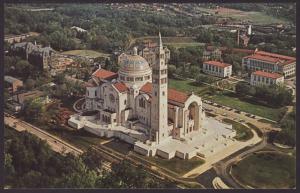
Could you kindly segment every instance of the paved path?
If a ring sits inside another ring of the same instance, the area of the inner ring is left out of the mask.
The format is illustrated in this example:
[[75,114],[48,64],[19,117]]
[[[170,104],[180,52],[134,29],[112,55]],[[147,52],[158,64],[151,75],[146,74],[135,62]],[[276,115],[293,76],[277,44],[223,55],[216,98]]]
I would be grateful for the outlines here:
[[240,141],[236,141],[227,148],[222,151],[212,155],[212,156],[207,157],[204,164],[199,166],[200,167],[195,168],[192,170],[183,175],[183,177],[196,176],[197,174],[197,176],[203,173],[212,168],[212,165],[216,163],[234,153],[248,146],[253,146],[263,140],[257,136],[256,131],[255,133],[252,129],[253,134],[253,138],[252,138],[249,140],[244,142]]
[[35,135],[41,139],[46,141],[54,151],[61,153],[72,153],[76,155],[79,155],[83,153],[83,151],[55,136],[49,133],[30,124],[6,113],[5,114],[4,121],[6,125],[10,126],[18,131],[27,131],[30,133]]
[[80,101],[85,100],[85,98],[81,98],[76,101],[75,102],[73,105],[73,109],[77,112],[80,113],[78,112],[82,112],[83,103],[81,106],[81,109],[78,109],[77,107],[77,103],[82,102]]
[[251,148],[246,150],[242,152],[238,155],[231,158],[225,161],[221,161],[215,164],[214,163],[214,168],[218,175],[225,179],[229,184],[235,188],[248,188],[242,186],[233,179],[229,173],[230,166],[235,163],[239,161],[245,157],[246,156],[252,153],[260,150],[266,147],[267,143],[267,137],[264,136],[261,141],[261,143],[259,143]]

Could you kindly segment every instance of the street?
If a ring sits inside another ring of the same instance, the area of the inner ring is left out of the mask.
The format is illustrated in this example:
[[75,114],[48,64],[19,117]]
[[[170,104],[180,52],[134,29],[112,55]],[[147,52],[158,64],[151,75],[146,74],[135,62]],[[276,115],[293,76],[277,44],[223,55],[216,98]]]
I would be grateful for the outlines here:
[[5,124],[15,129],[20,132],[21,131],[25,131],[25,130],[41,139],[46,141],[53,150],[59,153],[72,153],[76,155],[82,154],[84,152],[80,149],[79,149],[72,145],[47,132],[36,127],[32,125],[6,113],[3,114],[5,115],[4,120]]

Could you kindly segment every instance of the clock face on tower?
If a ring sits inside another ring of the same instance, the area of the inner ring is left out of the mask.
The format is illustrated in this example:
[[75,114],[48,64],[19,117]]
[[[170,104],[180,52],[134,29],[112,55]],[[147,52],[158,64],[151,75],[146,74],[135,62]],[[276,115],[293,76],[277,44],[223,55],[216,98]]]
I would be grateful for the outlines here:
[[111,95],[110,93],[109,98],[112,103],[116,102],[115,101],[115,98],[112,93]]

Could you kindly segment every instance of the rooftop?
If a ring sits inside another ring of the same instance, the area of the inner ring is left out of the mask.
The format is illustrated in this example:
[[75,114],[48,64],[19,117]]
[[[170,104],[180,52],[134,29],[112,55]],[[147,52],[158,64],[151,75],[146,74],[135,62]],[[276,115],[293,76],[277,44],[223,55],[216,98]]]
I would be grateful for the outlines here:
[[282,75],[277,73],[273,73],[262,71],[256,71],[251,74],[253,74],[259,76],[268,77],[269,78],[276,79],[284,76]]
[[128,88],[125,83],[121,82],[116,82],[118,83],[114,83],[113,85],[118,91],[122,93],[123,92],[127,91],[128,89]]
[[203,63],[216,66],[223,68],[230,66],[232,65],[230,64],[217,61],[206,61]]
[[18,79],[11,76],[4,76],[4,80],[7,82],[12,83],[17,81],[21,81],[22,83],[22,81]]
[[112,72],[104,69],[98,69],[91,75],[100,79],[112,79],[117,77],[118,76],[117,73]]
[[[171,101],[181,103],[185,103],[189,96],[185,93],[178,91],[174,89],[168,89],[168,101]],[[147,82],[140,90],[140,91],[148,94],[149,95],[153,94],[152,93],[152,83]]]
[[272,63],[277,63],[281,65],[284,65],[289,64],[297,60],[296,59],[295,57],[286,56],[278,54],[271,53],[262,51],[257,51],[252,55],[247,56],[244,58],[250,58],[258,60],[260,60]]

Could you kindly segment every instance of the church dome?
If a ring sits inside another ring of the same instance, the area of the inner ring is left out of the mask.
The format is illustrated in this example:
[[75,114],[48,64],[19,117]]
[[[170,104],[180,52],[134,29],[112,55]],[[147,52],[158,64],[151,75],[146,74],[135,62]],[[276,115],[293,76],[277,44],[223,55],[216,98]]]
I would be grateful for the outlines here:
[[119,74],[119,80],[122,81],[130,87],[134,84],[135,84],[139,87],[152,80],[152,71],[148,62],[142,57],[137,54],[137,48],[133,48],[133,55],[123,54],[121,56],[119,60],[119,66],[120,66],[118,74]]
[[135,72],[142,71],[151,70],[149,65],[147,61],[142,57],[138,55],[128,55],[124,56],[123,60],[121,60],[119,66],[120,64],[120,70],[130,72],[137,73]]

